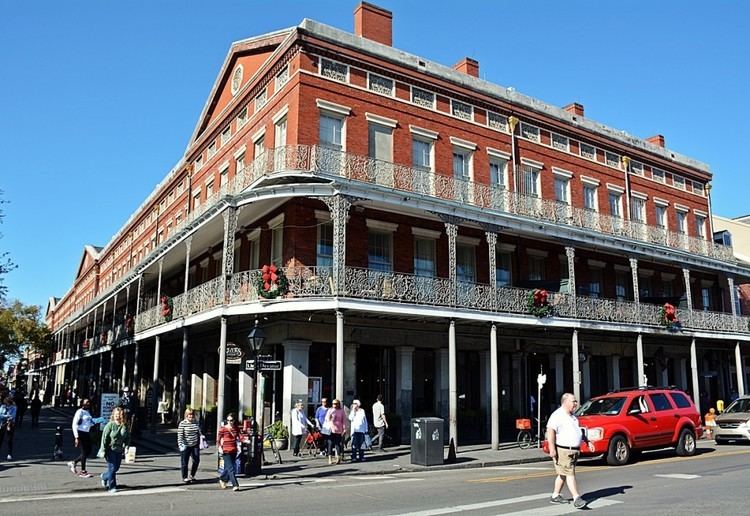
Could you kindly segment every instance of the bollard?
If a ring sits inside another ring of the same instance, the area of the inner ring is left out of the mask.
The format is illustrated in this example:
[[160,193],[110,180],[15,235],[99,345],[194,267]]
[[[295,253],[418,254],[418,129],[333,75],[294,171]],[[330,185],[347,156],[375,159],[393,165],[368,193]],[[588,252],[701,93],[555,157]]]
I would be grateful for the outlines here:
[[57,426],[54,437],[54,443],[52,455],[52,460],[63,460],[63,450],[62,452],[63,444],[63,431],[61,426]]

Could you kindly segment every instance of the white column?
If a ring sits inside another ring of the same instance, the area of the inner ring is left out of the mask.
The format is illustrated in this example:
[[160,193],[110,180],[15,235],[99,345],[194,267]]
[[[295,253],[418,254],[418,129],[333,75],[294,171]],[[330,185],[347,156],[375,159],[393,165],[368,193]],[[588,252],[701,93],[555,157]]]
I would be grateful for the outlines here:
[[160,345],[160,335],[155,336],[155,341],[152,376],[152,412],[150,415],[152,419],[152,423],[155,428],[156,425],[156,418],[159,399],[159,387],[158,383],[159,377],[159,367]]
[[449,401],[449,437],[453,442],[456,450],[458,445],[457,436],[457,370],[455,321],[451,320],[449,324],[448,368],[449,384],[449,391],[448,395]]
[[341,401],[343,407],[346,399],[346,403],[351,403],[351,402],[357,394],[357,353],[358,345],[355,343],[349,343],[344,345],[344,357],[343,361],[344,367],[344,381],[343,385],[344,397]]
[[490,335],[490,400],[491,442],[491,449],[496,450],[499,446],[499,386],[498,363],[498,350],[496,325],[492,323]]
[[308,395],[309,349],[312,343],[307,340],[286,340],[282,342],[284,350],[283,389],[283,402],[282,407],[284,423],[289,427],[290,421],[290,415],[292,407],[298,400],[302,400],[306,407]]
[[685,268],[684,267],[683,271],[685,286],[686,298],[688,311],[692,313],[693,307],[690,277],[690,270]]
[[745,392],[744,381],[744,363],[743,363],[740,345],[740,342],[737,342],[735,348],[735,357],[737,380],[737,391],[739,396],[744,396]]
[[702,414],[700,403],[700,391],[698,379],[698,367],[697,360],[696,341],[694,337],[691,341],[690,353],[691,365],[691,371],[693,394],[693,400],[699,414]]
[[637,372],[638,386],[647,386],[647,379],[645,378],[644,357],[643,352],[642,335],[638,333],[636,345],[637,363]]
[[659,368],[660,370],[659,374],[660,376],[660,380],[658,384],[660,386],[667,387],[669,384],[668,366],[666,362],[667,361],[666,357],[664,358],[666,367],[663,368],[665,369],[661,369],[659,364],[657,364],[657,368]]
[[188,292],[189,280],[190,255],[191,247],[191,243],[192,237],[190,237],[185,240],[186,252],[185,260],[184,281],[184,287],[183,292]]
[[572,348],[571,352],[572,356],[573,378],[573,393],[577,400],[581,401],[581,373],[579,367],[579,358],[578,335],[578,331],[574,329],[572,339]]
[[344,319],[343,312],[337,309],[336,314],[336,358],[335,365],[336,369],[335,380],[335,388],[336,398],[340,400],[343,408],[345,402],[344,399],[345,394],[344,371]]
[[238,407],[238,416],[242,421],[247,416],[253,415],[253,402],[252,398],[253,394],[253,376],[249,374],[244,370],[244,366],[241,366],[239,374],[238,383],[239,398]]
[[396,409],[401,417],[401,435],[405,436],[410,434],[410,421],[413,413],[412,406],[413,380],[413,359],[414,347],[408,346],[401,346],[396,348]]
[[[226,369],[227,330],[227,324],[226,317],[221,317],[219,356],[219,365],[217,383],[217,406],[216,435],[217,435],[225,415],[224,396]],[[183,340],[183,360],[186,360],[187,353],[186,336],[187,329],[183,328],[184,333]]]

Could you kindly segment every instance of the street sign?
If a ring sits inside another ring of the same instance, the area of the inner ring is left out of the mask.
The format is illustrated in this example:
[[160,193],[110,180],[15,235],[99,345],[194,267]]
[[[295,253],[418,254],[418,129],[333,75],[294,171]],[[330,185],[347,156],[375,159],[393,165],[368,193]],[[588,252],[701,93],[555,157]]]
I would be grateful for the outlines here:
[[[282,362],[279,360],[260,360],[260,371],[280,371],[282,368]],[[251,371],[255,370],[255,360],[245,360],[245,371]]]

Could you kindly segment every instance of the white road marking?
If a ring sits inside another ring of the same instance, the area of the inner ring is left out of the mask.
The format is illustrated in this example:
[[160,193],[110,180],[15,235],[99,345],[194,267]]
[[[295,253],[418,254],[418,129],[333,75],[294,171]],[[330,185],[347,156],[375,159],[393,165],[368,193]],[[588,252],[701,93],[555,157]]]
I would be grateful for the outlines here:
[[[377,486],[385,484],[401,483],[421,481],[424,479],[418,478],[396,478],[398,479],[384,480],[379,482],[377,481],[362,482],[358,483],[346,484],[342,487],[350,488],[348,487],[360,487]],[[356,478],[352,478],[353,481]]]
[[4,498],[0,499],[0,503],[11,503],[62,499],[89,498],[120,496],[142,495],[170,493],[185,491],[186,489],[182,487],[167,487],[163,488],[123,490],[111,494],[105,491],[74,493],[65,493],[49,495],[30,497]]
[[357,474],[356,479],[361,480],[380,480],[387,479],[396,478],[395,476],[391,475],[358,475]]
[[512,470],[519,471],[530,470],[528,471],[537,470],[552,470],[553,468],[552,466],[548,467],[536,467],[514,466],[493,466],[491,467],[487,467],[482,469],[495,470]]
[[[498,516],[554,516],[578,512],[579,510],[575,508],[572,503],[566,504],[554,505],[550,504],[545,507],[538,507],[536,508],[508,513],[504,513]],[[586,505],[586,508],[597,509],[623,503],[622,501],[607,499],[597,499]]]
[[337,481],[334,479],[299,478],[294,479],[286,479],[270,480],[266,482],[259,482],[241,483],[239,487],[268,487],[293,484],[308,483],[329,483]]
[[701,478],[701,476],[699,475],[685,474],[656,474],[653,476],[662,478],[679,479],[683,479],[685,480],[690,479]]
[[399,513],[399,516],[430,516],[444,514],[449,514],[459,512],[477,510],[500,506],[539,500],[544,499],[549,499],[551,495],[548,491],[547,493],[536,494],[513,498],[470,504],[447,507],[408,513]]

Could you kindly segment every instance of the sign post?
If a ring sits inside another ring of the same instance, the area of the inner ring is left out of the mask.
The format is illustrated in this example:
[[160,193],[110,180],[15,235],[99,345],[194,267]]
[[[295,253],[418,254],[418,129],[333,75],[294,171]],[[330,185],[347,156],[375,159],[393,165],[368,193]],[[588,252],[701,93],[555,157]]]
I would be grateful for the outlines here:
[[100,417],[104,420],[100,425],[100,429],[103,430],[106,423],[110,420],[113,410],[118,406],[120,399],[119,395],[116,393],[101,393],[100,413]]
[[546,375],[541,373],[541,369],[537,377],[538,390],[537,403],[537,410],[538,434],[537,447],[539,448],[541,445],[542,426],[541,417],[541,393],[542,387],[546,382]]

